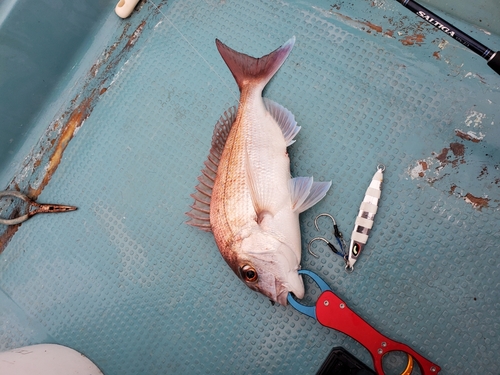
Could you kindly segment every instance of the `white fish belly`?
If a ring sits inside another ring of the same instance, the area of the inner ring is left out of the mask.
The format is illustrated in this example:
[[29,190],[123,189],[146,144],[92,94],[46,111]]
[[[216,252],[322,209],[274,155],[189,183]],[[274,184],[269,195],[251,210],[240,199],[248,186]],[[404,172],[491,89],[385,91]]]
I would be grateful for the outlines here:
[[280,128],[276,122],[266,110],[260,95],[252,100],[248,100],[240,106],[237,117],[225,146],[219,166],[212,197],[210,220],[217,243],[230,241],[230,237],[240,232],[242,228],[257,224],[262,215],[276,215],[281,212],[281,216],[288,210],[293,217],[289,187],[290,175],[289,160],[286,150],[286,143]]

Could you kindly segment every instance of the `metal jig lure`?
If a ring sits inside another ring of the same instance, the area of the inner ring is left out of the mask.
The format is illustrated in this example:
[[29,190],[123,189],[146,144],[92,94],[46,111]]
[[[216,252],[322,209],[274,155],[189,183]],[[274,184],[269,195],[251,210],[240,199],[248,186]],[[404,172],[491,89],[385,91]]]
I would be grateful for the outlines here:
[[381,187],[383,179],[383,173],[385,170],[385,165],[379,164],[370,184],[367,190],[364,198],[361,204],[359,212],[355,222],[354,228],[351,237],[351,241],[347,258],[346,259],[346,271],[351,272],[353,271],[353,267],[368,239],[369,233],[373,225],[375,215],[378,208],[378,204],[381,194]]
[[77,207],[73,206],[54,204],[40,204],[32,200],[25,195],[17,191],[0,191],[0,199],[4,197],[11,197],[20,199],[28,203],[28,208],[27,213],[18,217],[10,219],[4,219],[0,218],[0,224],[9,225],[16,225],[21,223],[27,220],[31,217],[37,214],[42,213],[54,213],[72,211],[77,210]]

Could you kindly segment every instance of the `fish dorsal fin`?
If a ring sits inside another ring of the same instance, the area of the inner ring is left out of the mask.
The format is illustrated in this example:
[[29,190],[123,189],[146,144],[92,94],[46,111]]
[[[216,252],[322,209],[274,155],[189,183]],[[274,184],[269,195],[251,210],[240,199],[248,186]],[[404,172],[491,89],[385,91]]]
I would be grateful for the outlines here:
[[236,118],[237,108],[234,106],[225,111],[216,124],[214,129],[210,151],[206,161],[204,162],[205,168],[202,169],[202,173],[198,178],[199,184],[195,187],[196,192],[190,195],[194,201],[190,211],[185,214],[191,218],[186,223],[207,232],[211,231],[210,218],[210,205],[213,187],[220,159],[227,139],[232,126]]
[[316,204],[325,196],[331,185],[331,182],[313,182],[313,177],[297,177],[290,180],[290,189],[291,193],[293,210],[299,213],[303,212]]
[[277,103],[269,99],[264,98],[264,103],[267,110],[276,121],[281,129],[286,142],[286,145],[289,146],[295,142],[294,138],[302,127],[298,126],[293,114],[289,110]]

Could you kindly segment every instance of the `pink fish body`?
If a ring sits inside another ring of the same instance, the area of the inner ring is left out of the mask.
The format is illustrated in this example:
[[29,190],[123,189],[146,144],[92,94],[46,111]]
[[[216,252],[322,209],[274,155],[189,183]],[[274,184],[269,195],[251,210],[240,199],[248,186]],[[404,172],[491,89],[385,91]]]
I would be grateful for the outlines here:
[[221,254],[228,264],[247,286],[265,295],[275,302],[286,305],[289,291],[299,298],[304,296],[304,286],[300,275],[301,243],[299,214],[315,204],[324,197],[332,182],[313,182],[312,177],[291,177],[287,149],[300,129],[289,111],[280,105],[262,97],[263,89],[288,56],[295,42],[294,36],[281,47],[266,56],[255,58],[232,50],[216,39],[217,48],[233,75],[240,90],[240,99],[237,111],[233,107],[224,114],[216,125],[212,141],[212,147],[196,188],[197,192],[192,195],[195,201],[187,215],[192,218],[187,223],[206,231],[212,231]]

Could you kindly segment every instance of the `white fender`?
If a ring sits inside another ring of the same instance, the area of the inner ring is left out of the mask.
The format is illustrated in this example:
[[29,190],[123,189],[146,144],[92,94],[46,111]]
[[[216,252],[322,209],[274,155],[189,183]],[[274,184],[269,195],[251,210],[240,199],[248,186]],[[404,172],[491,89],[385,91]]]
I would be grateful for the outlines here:
[[118,16],[122,18],[126,18],[130,16],[139,1],[140,0],[120,0],[117,4],[115,8],[115,12]]
[[74,350],[64,346],[53,344],[40,344],[14,349],[0,353],[0,374],[17,375],[104,375],[95,364],[82,354]]

